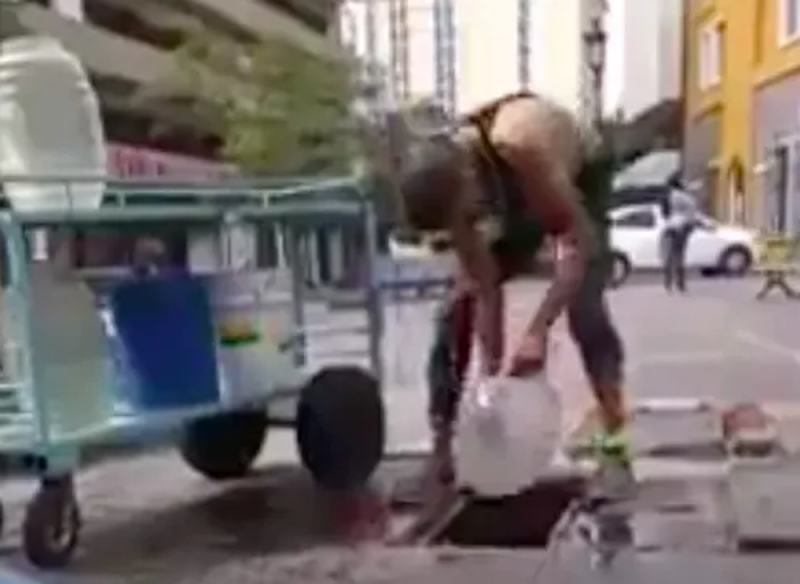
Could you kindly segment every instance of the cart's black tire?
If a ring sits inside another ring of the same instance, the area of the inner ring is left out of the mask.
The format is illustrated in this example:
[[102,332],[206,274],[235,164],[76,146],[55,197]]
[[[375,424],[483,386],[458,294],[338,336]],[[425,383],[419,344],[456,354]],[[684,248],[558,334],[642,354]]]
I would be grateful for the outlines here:
[[369,479],[383,457],[386,438],[385,412],[379,384],[375,377],[357,366],[338,366],[324,369],[315,375],[301,391],[296,420],[296,439],[301,460],[318,484],[331,490],[344,490],[361,486]]
[[268,419],[266,411],[258,411],[253,410],[227,413],[199,419],[185,425],[179,443],[179,451],[188,466],[210,480],[227,480],[240,478],[248,474],[261,451],[267,433]]
[[27,507],[22,530],[24,551],[29,561],[36,566],[43,569],[52,569],[64,567],[69,563],[79,542],[81,529],[81,517],[71,478],[45,479],[36,494]]

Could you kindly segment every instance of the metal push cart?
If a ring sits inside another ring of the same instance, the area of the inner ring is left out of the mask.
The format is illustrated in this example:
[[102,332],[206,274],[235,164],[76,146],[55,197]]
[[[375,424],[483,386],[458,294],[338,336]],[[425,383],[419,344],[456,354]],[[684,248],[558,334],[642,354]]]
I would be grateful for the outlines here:
[[[256,459],[270,424],[294,424],[300,458],[319,484],[336,490],[365,483],[383,456],[386,426],[380,388],[381,319],[378,294],[371,272],[376,253],[374,218],[356,179],[299,184],[289,189],[263,189],[258,184],[233,181],[198,185],[171,183],[144,186],[133,183],[106,184],[105,204],[94,210],[65,209],[43,212],[0,212],[0,233],[5,250],[2,301],[3,380],[0,386],[0,456],[25,463],[42,481],[28,507],[22,531],[26,556],[36,566],[54,568],[67,565],[77,544],[81,526],[79,506],[72,477],[88,444],[134,440],[175,429],[182,457],[195,470],[215,481],[244,476]],[[69,235],[91,228],[144,231],[165,225],[211,244],[218,255],[216,269],[182,269],[148,275],[116,274],[105,288],[119,312],[114,318],[129,320],[127,330],[110,335],[94,293],[80,269],[65,269],[56,252],[44,261],[36,257],[35,240],[44,230]],[[325,222],[349,225],[363,233],[362,306],[366,308],[367,320],[346,330],[312,326],[306,320],[306,300],[300,241],[302,230]],[[198,353],[169,358],[172,377],[124,379],[120,372],[136,373],[137,348],[128,349],[126,369],[119,365],[119,339],[150,334],[141,345],[164,343],[199,347]],[[270,227],[282,235],[288,258],[284,279],[253,266],[252,258],[235,259],[233,233],[248,226],[252,231]],[[308,341],[312,336],[339,334],[366,334],[369,366],[337,365],[308,373]],[[248,321],[267,336],[265,353],[239,351],[237,341]],[[62,184],[67,195],[73,185],[98,178],[5,176],[0,183]],[[318,192],[333,188],[350,190],[351,201],[293,203],[289,195]],[[202,308],[173,330],[162,327],[142,333],[142,322],[160,322],[194,303]],[[269,415],[271,403],[288,398],[297,399],[296,415],[280,421]],[[120,403],[135,393],[124,388],[136,385],[141,393],[149,383],[149,400]],[[257,318],[266,314],[290,320],[277,339],[272,321]],[[164,402],[172,384],[187,386],[180,401]],[[215,301],[212,294],[234,288],[234,294]],[[224,307],[225,300],[236,297],[240,305]],[[206,326],[181,332],[180,326],[196,327],[196,321]],[[198,354],[213,355],[210,364]]]

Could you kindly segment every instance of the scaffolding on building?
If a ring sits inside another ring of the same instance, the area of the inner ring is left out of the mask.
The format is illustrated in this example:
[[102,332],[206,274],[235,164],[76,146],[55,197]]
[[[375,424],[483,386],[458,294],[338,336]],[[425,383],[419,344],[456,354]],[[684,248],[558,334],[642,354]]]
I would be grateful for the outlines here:
[[[421,97],[413,79],[413,68],[412,50],[412,38],[422,31],[411,29],[422,21],[430,24],[430,33],[426,25],[425,34],[430,34],[433,81],[433,98],[447,113],[454,114],[459,110],[459,46],[460,38],[457,26],[459,5],[456,0],[346,0],[343,5],[343,12],[350,6],[359,6],[362,19],[361,51],[368,62],[380,61],[380,47],[388,45],[388,54],[383,54],[383,67],[388,69],[388,80],[389,92],[397,103],[404,103],[415,97]],[[517,0],[515,8],[516,30],[508,32],[515,35],[517,68],[516,81],[519,89],[530,89],[532,85],[533,8],[531,0]],[[348,26],[352,29],[358,27],[351,21]],[[421,18],[417,18],[419,12],[425,13]],[[342,27],[348,29],[347,23]]]
[[[362,5],[363,31],[362,53],[367,61],[373,63],[379,62],[381,41],[388,37],[388,63],[383,63],[389,70],[388,80],[389,91],[396,103],[405,103],[416,97],[412,79],[412,56],[411,39],[417,31],[412,30],[412,14],[423,13],[423,20],[430,23],[432,38],[432,69],[434,73],[434,88],[432,98],[447,111],[452,113],[456,112],[458,79],[455,0],[347,0],[343,6],[343,19],[348,20],[342,26],[351,38],[357,36],[358,24],[353,22],[355,16],[347,13],[348,5]],[[379,11],[388,12],[386,22],[381,22]]]

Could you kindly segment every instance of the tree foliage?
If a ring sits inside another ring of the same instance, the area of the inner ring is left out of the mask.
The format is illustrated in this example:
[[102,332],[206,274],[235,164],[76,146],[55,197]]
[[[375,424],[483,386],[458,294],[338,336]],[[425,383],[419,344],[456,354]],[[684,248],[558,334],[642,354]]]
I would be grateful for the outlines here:
[[176,53],[177,73],[172,81],[181,93],[190,95],[199,111],[213,122],[223,140],[225,157],[247,172],[262,174],[318,174],[346,171],[356,154],[357,142],[353,124],[352,105],[360,90],[355,62],[327,60],[316,58],[281,38],[263,39],[256,43],[242,43],[205,30],[194,32]]

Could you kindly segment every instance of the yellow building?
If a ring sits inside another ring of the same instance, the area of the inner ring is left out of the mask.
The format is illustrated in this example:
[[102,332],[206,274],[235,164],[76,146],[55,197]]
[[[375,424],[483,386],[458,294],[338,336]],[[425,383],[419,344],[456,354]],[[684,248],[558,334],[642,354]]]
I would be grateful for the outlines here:
[[800,232],[800,0],[684,0],[685,34],[684,84],[685,90],[685,174],[689,184],[698,190],[719,217],[760,226],[766,229]]

